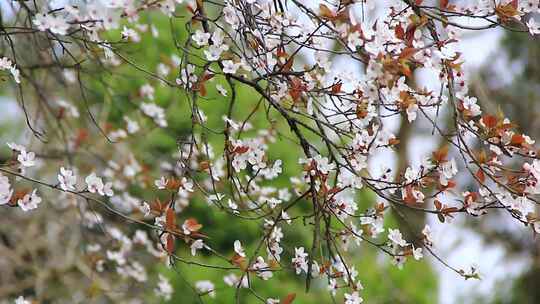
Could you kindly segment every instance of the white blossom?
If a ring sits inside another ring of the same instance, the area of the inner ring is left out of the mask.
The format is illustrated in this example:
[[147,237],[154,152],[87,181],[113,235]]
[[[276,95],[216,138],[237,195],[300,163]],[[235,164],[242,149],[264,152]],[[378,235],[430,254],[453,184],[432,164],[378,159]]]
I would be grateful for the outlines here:
[[171,299],[173,291],[173,288],[168,279],[163,276],[163,275],[159,274],[159,281],[155,290],[156,295],[163,298],[167,301]]
[[[236,275],[234,273],[230,273],[223,278],[226,285],[230,286],[231,287],[237,287],[239,282],[240,282],[240,278]],[[249,287],[249,283],[248,276],[244,275],[241,282],[240,287],[244,288],[248,288]]]
[[296,274],[300,274],[302,271],[306,273],[308,272],[308,265],[307,260],[308,254],[304,252],[304,248],[303,247],[297,248],[295,246],[295,256],[292,260],[293,265],[296,271]]
[[8,177],[5,176],[0,173],[0,205],[4,205],[10,202],[11,197],[13,193],[13,191],[11,188]]
[[406,110],[407,116],[408,121],[411,122],[415,120],[416,120],[418,108],[418,105],[415,103],[413,103],[409,105]]
[[234,250],[238,255],[242,257],[246,257],[246,255],[240,241],[239,240],[235,240],[234,243]]
[[264,260],[261,256],[258,256],[255,262],[252,266],[252,268],[262,280],[269,280],[273,275],[272,271],[269,268],[269,266]]
[[42,199],[37,195],[37,191],[35,188],[30,194],[26,194],[23,198],[18,200],[17,203],[22,210],[26,212],[35,209],[39,207],[37,206],[41,203]]
[[236,73],[237,69],[239,68],[239,64],[237,63],[235,63],[231,60],[224,60],[222,61],[223,67],[223,73],[228,74],[232,74]]
[[75,191],[76,180],[76,176],[74,174],[72,170],[64,169],[66,168],[62,167],[60,169],[60,174],[58,174],[58,179],[60,183],[60,188],[64,190],[65,191]]
[[536,22],[531,16],[527,22],[526,24],[531,35],[540,35],[540,23]]
[[344,294],[345,300],[345,304],[359,304],[363,302],[363,299],[360,297],[358,292],[356,291],[354,291],[354,292],[350,294],[346,293]]
[[191,247],[191,252],[192,256],[195,256],[198,250],[199,250],[205,247],[204,246],[203,240],[202,240],[198,239],[200,240],[196,240],[191,244],[190,249]]
[[414,248],[413,246],[413,256],[415,260],[419,260],[423,258],[422,248],[418,247],[420,248]]
[[163,128],[168,126],[167,122],[165,118],[165,110],[157,105],[153,103],[147,103],[143,102],[140,107],[144,114],[154,119],[154,122],[159,126]]
[[31,304],[31,302],[30,301],[25,299],[23,296],[18,296],[20,297],[17,297],[14,303],[17,304]]
[[27,152],[26,149],[22,149],[17,157],[17,159],[22,166],[25,167],[31,167],[35,165],[35,154],[32,152]]
[[195,287],[199,293],[203,294],[207,294],[211,297],[214,298],[215,296],[215,287],[213,283],[211,281],[207,280],[203,280],[195,282]]
[[220,84],[216,84],[216,88],[219,93],[220,94],[225,97],[229,94],[228,93],[226,89],[221,85]]
[[33,22],[37,29],[41,31],[46,31],[48,30],[54,34],[62,35],[66,35],[68,30],[70,26],[67,22],[65,18],[61,16],[55,16],[51,14],[45,14],[39,13],[35,15]]
[[388,237],[393,243],[402,247],[404,247],[408,244],[407,243],[402,237],[402,236],[401,232],[397,229],[389,229],[389,232]]
[[154,181],[155,186],[159,189],[166,189],[166,188],[168,181],[165,177],[161,176],[160,179]]
[[141,39],[139,34],[138,33],[138,32],[133,29],[124,26],[122,31],[121,33],[122,39],[127,40],[129,40],[135,42],[140,42]]
[[112,183],[108,183],[104,184],[102,179],[99,177],[93,172],[85,178],[85,181],[87,185],[88,189],[89,192],[94,193],[98,193],[99,195],[112,197],[114,194],[112,188]]
[[208,45],[208,40],[209,40],[211,35],[210,33],[206,33],[199,29],[198,30],[197,29],[192,37],[195,42],[198,46],[204,46]]

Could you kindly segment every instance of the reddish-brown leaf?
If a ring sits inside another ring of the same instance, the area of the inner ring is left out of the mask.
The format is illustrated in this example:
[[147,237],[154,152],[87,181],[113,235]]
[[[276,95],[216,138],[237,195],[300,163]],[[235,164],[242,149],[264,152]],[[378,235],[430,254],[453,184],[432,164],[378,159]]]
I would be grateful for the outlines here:
[[278,58],[282,57],[286,57],[287,55],[283,46],[279,46],[281,47],[278,47],[277,52],[276,54]]
[[454,213],[459,211],[459,209],[455,207],[446,207],[448,208],[444,208],[440,211],[445,214],[449,214]]
[[166,211],[166,229],[169,230],[174,230],[176,226],[175,221],[175,213],[173,209],[172,208],[168,208]]
[[287,72],[290,71],[294,62],[294,57],[292,57],[288,59],[285,63],[282,68],[282,72],[283,71]]
[[484,184],[485,180],[485,176],[484,172],[481,168],[479,169],[478,170],[475,175],[476,175],[476,176],[480,182],[480,183]]
[[438,163],[445,162],[448,154],[449,147],[446,145],[445,145],[438,150],[432,153],[433,159]]
[[242,268],[246,259],[243,257],[237,254],[235,254],[231,259],[231,263],[236,266]]
[[324,19],[330,20],[334,20],[336,18],[336,14],[329,8],[324,4],[320,4],[319,7],[320,12],[320,16]]
[[239,154],[243,154],[247,152],[249,149],[249,147],[247,146],[238,146],[234,148],[233,153]]
[[384,203],[380,202],[382,203],[378,203],[375,207],[375,208],[377,212],[377,213],[381,213],[387,208]]
[[76,149],[89,138],[89,134],[88,130],[83,128],[78,130],[75,140],[75,147]]
[[198,223],[198,221],[194,218],[190,218],[186,220],[185,219],[184,226],[191,232],[195,232],[201,229],[202,227],[202,225]]
[[495,8],[495,12],[501,21],[501,22],[506,23],[516,16],[519,15],[519,11],[517,9],[517,3],[513,3],[516,2],[515,0],[511,2],[504,5],[500,4]]
[[181,184],[180,180],[179,180],[175,178],[169,178],[167,181],[166,185],[166,189],[175,191],[179,188]]
[[358,118],[362,119],[366,117],[369,113],[366,109],[366,107],[362,105],[364,104],[359,104],[356,109],[356,114]]
[[337,94],[341,92],[342,83],[340,82],[338,83],[337,83],[333,85],[331,91],[332,89],[332,94]]
[[206,81],[212,79],[215,75],[216,74],[210,73],[205,73],[201,79],[201,81]]
[[473,201],[473,202],[477,200],[478,196],[478,193],[474,192],[470,192],[469,194],[464,197],[466,198],[464,198],[466,202]]
[[410,59],[418,50],[418,49],[412,47],[408,47],[404,49],[403,50],[399,56],[399,59],[406,60]]
[[406,194],[403,200],[408,205],[413,205],[416,203],[416,199],[413,194],[413,189],[411,185],[409,185],[405,187]]
[[200,96],[204,96],[203,97],[207,95],[207,91],[206,89],[205,82],[199,82],[197,86],[196,91],[198,91]]
[[396,145],[400,143],[400,140],[396,138],[391,138],[390,140],[389,138],[388,145],[392,146]]
[[200,96],[206,96],[207,94],[207,90],[205,85],[206,81],[212,79],[215,75],[216,74],[206,73],[205,73],[196,84],[194,88],[194,90],[198,92]]
[[408,78],[411,78],[412,76],[412,71],[407,63],[403,63],[401,64],[400,65],[400,69],[402,74]]
[[291,304],[294,300],[296,298],[296,294],[295,293],[291,293],[286,296],[286,297],[281,300],[280,304]]
[[169,233],[168,235],[167,233],[166,244],[166,249],[169,254],[173,254],[174,253],[175,245],[175,240],[173,235]]
[[525,138],[522,135],[518,134],[514,134],[511,139],[511,144],[516,146],[520,146],[521,145],[525,142]]
[[417,25],[415,24],[410,24],[407,28],[405,32],[405,42],[407,46],[412,46],[412,42],[414,37],[414,34],[417,28]]
[[158,197],[157,199],[152,202],[151,206],[151,210],[158,215],[161,215],[164,211],[166,204],[162,203]]
[[518,0],[512,0],[509,4],[515,9],[517,10],[518,8]]
[[24,188],[26,189],[17,189],[10,199],[10,205],[17,205],[17,202],[22,199],[23,199],[24,196],[31,192],[31,191],[32,190]]
[[496,117],[492,115],[485,115],[482,117],[482,121],[487,128],[493,128],[497,126],[498,121]]
[[439,200],[435,200],[434,203],[435,206],[437,210],[441,210],[442,208],[442,204]]
[[60,107],[58,110],[57,116],[56,116],[58,120],[59,120],[63,119],[65,113],[65,109],[64,107]]
[[290,83],[291,89],[290,87],[289,93],[291,97],[292,97],[294,102],[298,101],[300,99],[302,92],[306,91],[305,90],[305,86],[300,79],[296,78],[293,78]]
[[401,24],[398,24],[395,28],[395,36],[399,39],[403,40],[405,37],[405,32]]
[[449,1],[450,0],[441,0],[440,2],[440,6],[442,9],[446,9],[448,7]]

